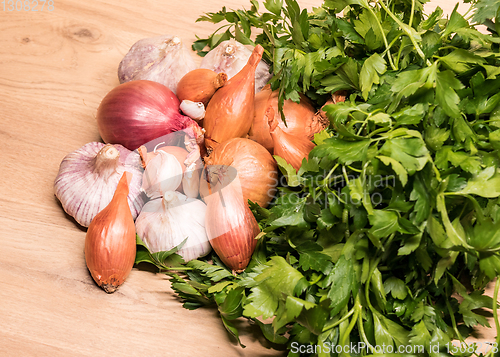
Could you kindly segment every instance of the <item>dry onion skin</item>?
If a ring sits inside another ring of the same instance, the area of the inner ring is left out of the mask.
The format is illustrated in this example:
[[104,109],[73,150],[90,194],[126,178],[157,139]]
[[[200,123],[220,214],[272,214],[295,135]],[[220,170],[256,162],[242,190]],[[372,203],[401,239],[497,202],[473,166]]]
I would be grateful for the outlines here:
[[261,145],[249,139],[243,138],[234,138],[223,143],[216,148],[212,152],[205,160],[205,175],[200,180],[200,194],[204,197],[208,192],[207,177],[214,185],[217,178],[221,167],[228,166],[232,167],[236,171],[240,181],[245,202],[249,200],[260,205],[262,207],[267,207],[274,197],[277,190],[278,178],[277,163],[269,152]]

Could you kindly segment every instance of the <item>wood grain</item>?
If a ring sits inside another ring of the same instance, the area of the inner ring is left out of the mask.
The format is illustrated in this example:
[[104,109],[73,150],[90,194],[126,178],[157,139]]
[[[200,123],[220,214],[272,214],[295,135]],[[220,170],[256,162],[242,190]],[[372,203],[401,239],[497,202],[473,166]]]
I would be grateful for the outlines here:
[[[25,12],[0,12],[0,141],[2,145],[0,160],[4,168],[0,193],[0,356],[215,356],[282,356],[284,352],[270,349],[255,327],[244,324],[242,342],[248,346],[243,350],[228,336],[214,309],[185,310],[174,296],[165,277],[135,268],[124,285],[115,294],[107,295],[94,284],[86,268],[83,253],[85,233],[62,209],[53,194],[53,182],[63,156],[87,143],[100,140],[95,120],[96,109],[104,95],[118,84],[117,65],[134,42],[145,37],[163,34],[176,34],[189,45],[196,39],[195,35],[205,36],[215,30],[215,25],[195,21],[202,13],[217,11],[224,5],[229,8],[250,7],[247,0],[119,1],[91,1],[55,0],[53,11]],[[312,8],[321,4],[320,0],[299,1],[302,7]],[[436,2],[448,12],[453,6],[453,2]],[[492,341],[493,334],[484,337]]]

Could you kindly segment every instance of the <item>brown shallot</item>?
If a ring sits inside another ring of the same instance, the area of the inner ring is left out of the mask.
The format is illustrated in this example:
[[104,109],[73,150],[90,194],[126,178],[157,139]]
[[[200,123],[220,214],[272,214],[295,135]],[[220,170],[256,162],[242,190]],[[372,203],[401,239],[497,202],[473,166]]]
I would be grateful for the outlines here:
[[237,174],[232,170],[220,171],[219,180],[215,186],[210,188],[210,194],[205,197],[207,204],[207,210],[205,220],[205,226],[208,238],[212,247],[224,264],[234,271],[239,272],[243,271],[247,266],[255,249],[257,242],[256,237],[260,232],[259,226],[252,212],[243,197]]
[[269,121],[270,132],[274,145],[274,155],[280,156],[282,158],[291,165],[298,171],[302,164],[303,159],[307,159],[310,151],[315,147],[315,144],[307,138],[303,136],[297,136],[286,133],[278,126],[278,120],[275,116],[274,110],[270,107],[267,111],[266,115]]
[[215,93],[215,91],[224,85],[228,79],[226,73],[217,73],[212,70],[204,68],[199,68],[189,72],[180,79],[177,88],[177,96],[180,101],[189,100],[195,102],[202,102],[206,108],[209,101]]
[[113,293],[125,280],[131,271],[134,264],[136,252],[136,240],[134,220],[127,202],[127,196],[129,192],[129,185],[132,179],[132,173],[128,172],[124,172],[119,182],[111,202],[101,211],[97,214],[90,224],[87,231],[85,241],[85,257],[87,266],[95,282],[108,293]]
[[222,169],[226,170],[225,167],[230,167],[237,172],[245,201],[249,200],[260,205],[262,207],[267,207],[275,195],[278,182],[278,174],[276,162],[270,153],[261,145],[251,140],[244,138],[235,138],[224,142],[213,150],[209,156],[205,159],[205,173],[204,177],[200,179],[200,194],[204,197],[208,191],[208,184],[215,185]]
[[329,120],[325,117],[315,115],[315,109],[310,100],[304,95],[299,93],[301,102],[297,103],[289,99],[284,101],[283,108],[283,113],[285,117],[286,123],[281,119],[281,115],[278,108],[279,96],[279,90],[272,91],[268,85],[255,95],[255,113],[252,125],[249,131],[249,138],[261,144],[272,153],[274,144],[270,134],[269,124],[266,112],[269,107],[273,108],[275,116],[282,131],[297,136],[303,136],[312,141],[315,134],[327,128],[329,124]]
[[219,144],[231,138],[242,137],[246,136],[251,126],[254,114],[255,80],[255,70],[261,59],[264,50],[262,46],[257,45],[254,50],[247,63],[235,76],[228,80],[224,86],[217,90],[209,102],[206,111],[203,125],[205,130],[205,144],[208,149],[213,149]]

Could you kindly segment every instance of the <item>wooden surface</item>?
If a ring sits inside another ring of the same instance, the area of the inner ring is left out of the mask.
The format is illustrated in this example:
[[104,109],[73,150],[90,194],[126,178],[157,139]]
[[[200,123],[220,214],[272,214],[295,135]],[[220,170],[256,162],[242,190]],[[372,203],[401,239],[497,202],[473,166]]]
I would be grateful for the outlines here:
[[[87,143],[100,140],[95,120],[96,109],[106,93],[118,84],[117,65],[133,43],[141,38],[163,34],[177,34],[189,45],[195,40],[195,34],[206,36],[217,27],[207,23],[195,23],[195,19],[204,12],[217,11],[224,5],[230,8],[250,7],[248,0],[215,0],[149,1],[121,0],[95,1],[55,0],[53,11],[28,12],[24,11],[6,12],[0,6],[0,161],[4,170],[1,181],[0,206],[0,356],[217,356],[281,356],[285,353],[269,349],[255,327],[246,327],[242,340],[248,346],[244,350],[228,337],[214,309],[185,310],[173,295],[165,276],[134,269],[124,285],[115,294],[107,295],[94,284],[86,268],[83,252],[85,232],[64,213],[53,193],[53,182],[63,156]],[[318,6],[322,0],[301,0],[302,7]],[[440,2],[447,11],[453,7],[454,2]]]

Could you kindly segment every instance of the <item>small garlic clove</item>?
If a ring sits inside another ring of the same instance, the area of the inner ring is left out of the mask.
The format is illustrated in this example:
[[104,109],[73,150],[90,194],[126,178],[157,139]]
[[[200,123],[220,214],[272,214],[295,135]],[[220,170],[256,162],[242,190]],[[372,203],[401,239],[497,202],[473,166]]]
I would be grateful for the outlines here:
[[151,199],[154,199],[162,196],[164,192],[177,190],[182,181],[182,176],[183,170],[181,165],[175,156],[171,154],[169,154],[162,150],[158,150],[156,156],[150,160],[146,167],[144,172],[141,190]]
[[196,163],[193,163],[187,167],[185,172],[183,176],[182,183],[183,190],[185,195],[190,198],[197,198],[199,195],[199,186],[200,182],[201,170],[196,170]]
[[118,75],[120,83],[136,80],[151,80],[162,84],[168,87],[172,92],[176,93],[177,84],[185,74],[197,68],[197,66],[189,51],[184,45],[179,37],[168,35],[146,38],[136,42],[130,49],[119,64]]
[[205,118],[205,107],[203,103],[201,102],[194,102],[190,100],[183,100],[180,105],[180,109],[184,114],[192,119],[199,121]]

